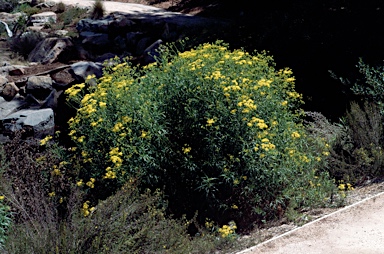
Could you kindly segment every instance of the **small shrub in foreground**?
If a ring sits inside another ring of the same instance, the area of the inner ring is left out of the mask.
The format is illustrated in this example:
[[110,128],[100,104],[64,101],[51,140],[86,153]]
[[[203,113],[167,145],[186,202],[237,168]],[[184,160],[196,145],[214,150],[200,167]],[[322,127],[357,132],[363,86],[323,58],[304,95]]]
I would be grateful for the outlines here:
[[102,1],[100,0],[95,0],[94,5],[93,3],[92,9],[90,14],[90,18],[93,19],[100,19],[104,16],[105,12],[105,8]]
[[294,91],[294,78],[290,69],[275,70],[272,58],[264,53],[249,54],[241,50],[231,51],[221,43],[203,45],[186,52],[170,52],[169,48],[163,48],[158,62],[140,70],[125,62],[107,69],[104,76],[98,80],[97,86],[89,87],[85,84],[76,85],[66,91],[72,103],[80,105],[76,117],[70,120],[70,134],[77,147],[77,155],[83,164],[79,179],[85,182],[95,181],[88,185],[89,194],[100,197],[107,189],[112,193],[117,186],[139,178],[143,187],[163,188],[169,203],[169,211],[177,215],[186,214],[191,217],[198,209],[200,221],[208,219],[222,225],[234,220],[240,229],[250,227],[252,223],[281,216],[288,206],[306,206],[325,201],[330,194],[333,186],[326,173],[319,170],[320,161],[327,156],[327,149],[324,143],[320,154],[316,154],[308,140],[301,120],[302,112],[298,107],[301,103],[301,95]]

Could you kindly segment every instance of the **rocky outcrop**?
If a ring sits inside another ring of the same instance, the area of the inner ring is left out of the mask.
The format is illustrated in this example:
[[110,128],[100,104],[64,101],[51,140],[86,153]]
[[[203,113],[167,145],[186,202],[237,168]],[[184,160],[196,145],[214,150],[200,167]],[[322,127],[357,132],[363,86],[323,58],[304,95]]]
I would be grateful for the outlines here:
[[48,23],[56,23],[57,21],[57,14],[53,12],[42,12],[37,14],[31,15],[30,20],[30,21],[33,25],[34,26],[43,26]]
[[66,50],[70,50],[70,47],[74,46],[70,38],[63,38],[49,37],[51,38],[46,38],[36,45],[36,46],[29,55],[28,57],[28,61],[31,62],[36,62],[40,63],[45,64],[51,63],[57,60],[61,54],[65,53]]
[[11,134],[11,135],[17,131],[23,130],[31,136],[35,138],[42,138],[48,135],[54,135],[54,114],[52,109],[48,108],[46,109],[29,109],[21,110],[9,115],[2,119],[2,126],[3,134]]

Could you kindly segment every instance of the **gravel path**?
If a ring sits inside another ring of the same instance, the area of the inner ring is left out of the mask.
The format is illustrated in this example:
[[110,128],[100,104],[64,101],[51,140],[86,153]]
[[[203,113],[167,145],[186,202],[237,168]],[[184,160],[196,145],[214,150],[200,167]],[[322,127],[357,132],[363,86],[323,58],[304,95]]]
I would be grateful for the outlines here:
[[278,236],[258,245],[240,252],[236,254],[256,254],[260,253],[267,254],[326,254],[330,253],[351,254],[384,254],[384,193],[380,193],[372,197],[346,207],[284,234]]

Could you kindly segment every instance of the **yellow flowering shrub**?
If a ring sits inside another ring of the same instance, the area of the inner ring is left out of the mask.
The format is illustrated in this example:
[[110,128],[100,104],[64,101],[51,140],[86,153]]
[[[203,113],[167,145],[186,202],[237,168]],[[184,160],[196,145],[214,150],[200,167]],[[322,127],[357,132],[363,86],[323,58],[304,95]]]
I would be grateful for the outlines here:
[[[240,227],[244,227],[246,219],[265,219],[274,217],[278,212],[278,207],[290,205],[292,197],[300,193],[294,204],[305,204],[310,199],[323,200],[327,194],[326,189],[332,184],[323,173],[316,169],[323,155],[311,153],[302,123],[301,96],[294,89],[294,78],[290,69],[275,70],[273,58],[265,53],[250,54],[241,50],[230,51],[226,45],[220,42],[213,44],[205,44],[189,51],[172,53],[165,47],[157,63],[138,69],[125,62],[106,68],[104,76],[97,81],[97,86],[77,86],[67,92],[70,100],[79,104],[76,116],[70,120],[70,136],[78,148],[74,153],[81,157],[81,151],[86,151],[88,160],[83,166],[77,181],[83,183],[81,179],[96,179],[86,183],[90,191],[104,195],[131,179],[139,178],[142,187],[163,188],[169,200],[169,207],[176,215],[193,214],[197,209],[202,219],[208,216],[221,225],[233,219]],[[307,183],[313,181],[313,186]]]

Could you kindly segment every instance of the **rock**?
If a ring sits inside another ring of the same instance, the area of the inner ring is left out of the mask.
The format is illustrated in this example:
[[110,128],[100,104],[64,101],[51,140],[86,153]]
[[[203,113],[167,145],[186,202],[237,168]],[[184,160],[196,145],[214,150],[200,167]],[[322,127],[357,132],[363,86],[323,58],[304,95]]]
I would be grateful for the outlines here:
[[108,45],[109,45],[110,41],[109,40],[108,34],[101,33],[87,32],[82,32],[81,34],[80,32],[80,37],[83,38],[82,43],[85,46],[95,47],[95,49],[100,49],[97,47],[104,47]]
[[90,75],[94,75],[97,77],[95,78],[100,78],[102,75],[102,64],[98,63],[83,61],[71,65],[71,70],[70,72],[76,80],[80,82],[84,82],[86,78]]
[[112,20],[104,18],[104,19],[95,20],[87,18],[88,19],[83,19],[79,21],[76,25],[76,28],[79,33],[83,32],[84,31],[96,33],[107,33],[108,31],[109,26]]
[[31,14],[30,21],[32,22],[33,26],[44,26],[44,24],[49,23],[56,23],[57,21],[57,14],[53,12],[44,12],[32,15]]
[[12,23],[17,23],[20,17],[26,17],[26,14],[20,12],[11,14],[11,13],[4,12],[0,12],[0,20],[5,22],[9,24]]
[[19,91],[19,89],[15,84],[14,82],[9,82],[2,86],[0,95],[7,101],[9,101],[13,100],[13,99]]
[[51,73],[51,77],[55,83],[53,85],[54,88],[65,89],[72,84],[75,80],[72,76],[70,72],[69,73],[70,68],[66,68],[68,69],[64,69],[56,73],[52,74]]
[[42,105],[41,108],[50,108],[54,110],[58,107],[58,100],[61,95],[62,95],[63,91],[64,90],[58,91],[54,89],[51,93],[46,99]]
[[137,44],[136,47],[136,54],[138,55],[142,55],[148,46],[150,45],[151,41],[153,41],[152,39],[148,37],[143,37],[145,38],[140,39]]
[[0,87],[1,87],[7,83],[8,81],[9,80],[5,77],[0,75]]
[[52,84],[52,79],[48,76],[31,76],[33,77],[29,77],[27,82],[26,89],[27,94],[31,94],[38,99],[43,100],[50,94],[53,89]]
[[36,45],[36,46],[29,55],[28,57],[28,61],[33,62],[37,62],[45,64],[51,63],[55,61],[64,51],[73,45],[70,38],[58,38],[52,37],[54,38],[46,38]]
[[144,50],[144,52],[142,56],[141,63],[142,65],[146,65],[150,63],[152,63],[156,61],[155,57],[159,57],[159,52],[157,52],[160,46],[163,42],[161,39],[159,39]]
[[13,100],[8,102],[0,96],[0,119],[2,119],[9,115],[9,114],[13,113],[22,108],[24,108],[28,106],[28,104],[24,99],[19,96],[16,96]]
[[29,109],[21,110],[9,115],[1,120],[2,122],[4,134],[13,134],[17,131],[24,129],[32,132],[29,134],[35,138],[41,138],[50,135],[54,135],[54,114],[52,109],[48,108],[44,109],[37,109],[39,110]]
[[66,36],[69,32],[70,31],[64,30],[57,30],[53,33],[56,35],[60,37],[62,37]]
[[0,67],[0,75],[3,74],[8,75],[12,75],[14,76],[19,75],[23,75],[24,73],[24,69],[28,67],[20,65],[6,65],[8,66],[4,66]]

